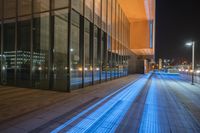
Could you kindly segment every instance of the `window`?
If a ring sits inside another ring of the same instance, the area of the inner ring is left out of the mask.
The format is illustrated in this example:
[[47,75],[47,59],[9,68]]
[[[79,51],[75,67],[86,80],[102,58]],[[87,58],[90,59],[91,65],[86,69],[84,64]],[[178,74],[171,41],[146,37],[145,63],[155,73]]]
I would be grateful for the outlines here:
[[85,60],[84,73],[85,71],[84,75],[85,73],[84,78],[84,85],[87,85],[92,83],[92,58],[93,58],[92,51],[92,43],[91,38],[93,37],[91,29],[91,26],[89,21],[85,19],[84,34],[84,51],[85,49],[84,54],[85,54],[84,57]]
[[108,14],[107,21],[107,31],[110,36],[111,34],[111,21],[112,17],[111,19],[112,13],[111,15],[112,9],[111,1],[113,0],[108,0],[108,10],[107,8],[108,11],[107,16]]
[[114,38],[112,41],[112,70],[113,74],[112,77],[115,77],[116,75],[116,66],[117,68],[116,63],[116,41]]
[[93,16],[95,16],[94,20],[96,25],[100,28],[101,26],[101,0],[95,0],[95,15]]
[[68,33],[68,10],[64,9],[65,10],[61,10],[55,11],[54,16],[54,38],[53,61],[54,80],[54,89],[66,90],[67,88],[67,72],[68,68],[67,64],[68,54]]
[[49,14],[47,13],[42,14],[34,15],[33,24],[33,47],[32,68],[32,83],[34,88],[39,88],[48,89],[49,85],[48,80],[48,69],[49,69],[48,65],[49,57]]
[[17,82],[16,82],[18,86],[25,87],[30,87],[30,76],[31,70],[30,72],[31,56],[30,42],[31,32],[31,28],[30,17],[22,17],[24,18],[19,18],[18,24],[18,28],[17,35],[18,33],[17,40],[17,73],[16,77]]
[[16,16],[16,0],[4,0],[4,6],[3,4],[4,14],[4,18],[12,18]]
[[106,39],[106,33],[102,32],[102,34],[101,38],[102,36],[101,40],[102,38],[101,43],[101,62],[102,70],[101,79],[102,81],[106,80],[107,65],[107,54]]
[[102,0],[102,28],[105,32],[106,31],[106,27],[107,21],[106,23],[107,19],[106,20],[107,16],[107,0]]
[[101,49],[100,45],[101,47],[100,42],[100,31],[95,25],[94,30],[94,43],[93,47],[94,46],[93,50],[94,56],[93,54],[94,68],[93,67],[94,75],[94,82],[98,82],[100,79],[100,71],[101,63],[100,65],[101,61],[100,63],[101,59],[100,61],[101,57]]
[[3,4],[2,6],[3,2],[2,4],[3,0],[0,0],[0,22],[1,24],[2,15],[3,17],[2,13],[3,7],[2,8]]
[[[2,39],[1,37],[2,33],[1,29],[2,23],[2,15],[3,17],[2,12],[2,0],[0,0],[0,62],[2,60],[2,56],[1,47],[2,41],[1,43]],[[2,69],[2,63],[0,63],[0,74]],[[1,78],[1,74],[0,75],[0,81],[2,81]]]
[[[69,0],[52,0],[52,7],[53,9],[64,8],[68,7],[69,3]],[[44,0],[42,0],[42,1],[43,1]],[[72,1],[73,1],[74,0],[72,0]]]
[[115,46],[116,50],[114,51],[116,51],[115,64],[116,65],[115,68],[116,75],[114,76],[119,77],[119,42],[117,40],[115,45],[117,46]]
[[31,14],[31,3],[32,5],[31,0],[19,0],[17,1],[18,3],[17,2],[18,8],[18,16],[29,15]]
[[122,67],[123,69],[122,62],[122,46],[123,45],[119,44],[119,76],[122,76]]
[[33,0],[33,9],[34,7],[33,12],[36,13],[41,12],[48,11],[50,6],[49,4],[49,0]]
[[9,39],[11,38],[15,38],[15,21],[4,22],[4,26],[3,35],[4,33],[3,40],[3,48],[2,65],[2,82],[5,84],[14,85],[15,81],[14,76],[15,78],[15,61],[16,57],[15,48],[15,39]]
[[110,79],[111,78],[111,74],[112,70],[111,71],[112,67],[112,56],[111,43],[111,38],[109,34],[107,37],[107,50],[108,54],[107,67],[107,78]]
[[88,19],[92,22],[93,20],[93,0],[85,0],[85,17]]
[[116,9],[115,11],[116,7],[115,9],[116,5],[115,0],[112,0],[112,37],[115,37],[116,33]]
[[72,15],[71,22],[72,20],[71,29],[71,46],[70,50],[71,64],[70,63],[71,71],[70,69],[71,73],[70,78],[71,79],[70,83],[71,85],[71,89],[77,88],[81,87],[82,83],[82,73],[83,69],[82,64],[82,54],[83,46],[81,42],[80,44],[80,15],[74,11],[71,11]]
[[72,0],[72,8],[81,14],[83,14],[83,0]]

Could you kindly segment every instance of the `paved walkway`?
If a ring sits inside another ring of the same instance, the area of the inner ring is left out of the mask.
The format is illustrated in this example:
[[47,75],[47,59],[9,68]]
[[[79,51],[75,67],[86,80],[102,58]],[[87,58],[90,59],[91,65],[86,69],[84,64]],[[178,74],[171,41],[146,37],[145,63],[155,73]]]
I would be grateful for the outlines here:
[[34,129],[43,124],[62,115],[67,113],[69,117],[75,113],[85,108],[94,103],[100,99],[124,86],[129,83],[139,78],[142,75],[129,75],[131,76],[124,77],[92,86],[89,86],[83,89],[76,90],[69,93],[52,91],[42,90],[31,89],[11,87],[0,86],[0,132],[12,132],[16,133],[27,132]]
[[[182,73],[181,76],[182,78],[191,82],[192,78],[192,76],[193,75],[189,74]],[[200,84],[200,74],[195,74],[194,77],[194,82]]]
[[132,133],[136,132],[143,133],[200,133],[200,84],[193,85],[189,82],[179,75],[173,75],[161,73],[152,73],[142,76],[134,75],[115,80],[98,85],[93,88],[89,87],[70,94],[65,94],[69,96],[65,99],[49,106],[41,108],[38,110],[16,118],[1,124],[0,131],[4,133],[9,132],[9,133],[16,132],[44,133],[48,132],[55,133],[63,133],[67,132],[80,133],[84,132],[89,133],[106,133],[110,132],[123,133]]

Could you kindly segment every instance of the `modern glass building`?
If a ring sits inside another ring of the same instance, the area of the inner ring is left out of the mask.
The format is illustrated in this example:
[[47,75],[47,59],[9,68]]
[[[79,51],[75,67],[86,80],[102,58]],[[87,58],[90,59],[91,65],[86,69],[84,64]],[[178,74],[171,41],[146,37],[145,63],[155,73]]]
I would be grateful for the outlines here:
[[1,71],[0,80],[2,85],[9,85],[23,87],[68,91],[79,88],[128,75],[128,64],[130,53],[130,23],[127,17],[123,11],[117,0],[0,0],[0,60]]

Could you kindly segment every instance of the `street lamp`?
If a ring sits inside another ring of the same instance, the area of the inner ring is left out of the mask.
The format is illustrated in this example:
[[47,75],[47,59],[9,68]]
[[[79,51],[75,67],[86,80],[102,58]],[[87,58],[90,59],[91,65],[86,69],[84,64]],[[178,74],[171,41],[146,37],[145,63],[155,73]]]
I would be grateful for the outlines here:
[[192,85],[194,85],[194,67],[195,63],[194,65],[195,59],[195,55],[194,57],[195,53],[195,42],[194,41],[186,43],[187,46],[192,46]]

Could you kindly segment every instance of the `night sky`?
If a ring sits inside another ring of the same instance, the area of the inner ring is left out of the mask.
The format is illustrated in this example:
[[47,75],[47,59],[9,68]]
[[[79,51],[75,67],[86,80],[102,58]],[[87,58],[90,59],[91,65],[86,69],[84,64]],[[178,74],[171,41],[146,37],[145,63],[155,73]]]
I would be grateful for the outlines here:
[[157,0],[156,8],[156,60],[159,58],[165,58],[174,59],[177,61],[176,62],[180,60],[186,60],[191,61],[191,48],[189,48],[184,44],[187,42],[191,40],[195,40],[197,45],[196,50],[196,60],[199,64],[200,60],[200,7],[198,3],[198,0],[189,0],[185,1],[179,0]]

